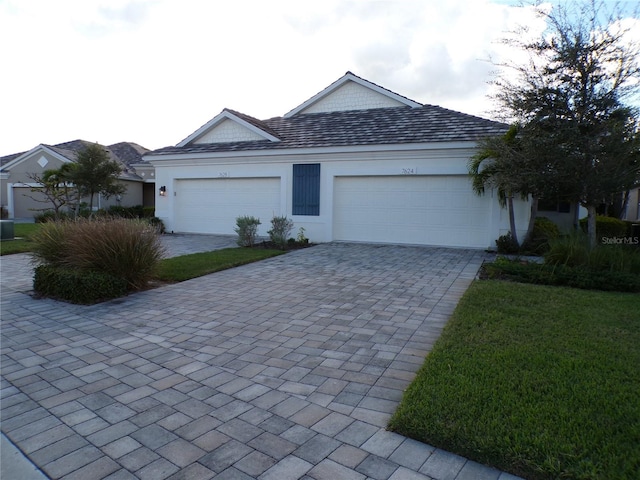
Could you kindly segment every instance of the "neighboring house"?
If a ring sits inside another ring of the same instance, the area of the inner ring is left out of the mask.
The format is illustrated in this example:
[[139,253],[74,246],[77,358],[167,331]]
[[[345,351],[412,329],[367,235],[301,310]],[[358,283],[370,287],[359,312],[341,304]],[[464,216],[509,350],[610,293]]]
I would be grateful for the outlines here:
[[[65,163],[75,161],[77,153],[87,147],[91,142],[77,140],[54,145],[39,145],[30,151],[11,155],[0,158],[1,205],[8,211],[9,218],[23,219],[33,217],[43,210],[52,208],[52,204],[38,201],[34,198],[44,198],[37,192],[31,192],[31,188],[38,185],[29,176],[35,174],[41,176],[44,171],[58,168]],[[106,208],[112,205],[133,206],[138,205],[153,206],[155,201],[155,175],[153,167],[142,158],[149,150],[134,143],[123,142],[105,147],[111,159],[121,164],[122,172],[119,179],[127,188],[126,193],[119,197],[101,198],[94,199],[94,207]]]
[[623,219],[629,221],[636,222],[640,222],[640,188],[636,188],[629,191],[629,197],[626,208],[623,215]]
[[[506,125],[439,107],[421,104],[348,72],[344,76],[282,117],[260,120],[227,108],[177,145],[151,152],[143,157],[154,166],[159,194],[156,199],[156,215],[164,221],[169,231],[233,235],[236,216],[247,215],[259,217],[262,223],[258,234],[266,235],[272,216],[285,215],[295,222],[293,237],[301,226],[312,242],[324,242],[336,240],[484,248],[495,247],[495,239],[508,231],[507,210],[501,208],[493,191],[480,196],[473,194],[467,165],[479,138],[504,134]],[[518,230],[526,230],[528,207],[525,202],[516,202]]]

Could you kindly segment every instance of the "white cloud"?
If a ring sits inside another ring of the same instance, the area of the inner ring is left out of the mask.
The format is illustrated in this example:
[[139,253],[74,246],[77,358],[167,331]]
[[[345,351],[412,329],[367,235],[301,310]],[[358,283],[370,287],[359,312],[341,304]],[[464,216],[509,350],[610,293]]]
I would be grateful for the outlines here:
[[531,12],[488,0],[412,0],[394,1],[334,0],[299,1],[291,0],[215,2],[200,0],[5,0],[0,3],[0,60],[4,72],[0,81],[1,128],[0,156],[29,149],[40,143],[57,143],[79,138],[106,144],[127,140],[154,148],[177,143],[227,106],[262,119],[283,114],[317,93],[348,70],[414,100],[480,115],[488,111],[487,86],[492,65],[486,61],[490,56],[499,59],[512,54],[496,42],[518,22],[528,22],[537,30],[541,26],[531,21]]

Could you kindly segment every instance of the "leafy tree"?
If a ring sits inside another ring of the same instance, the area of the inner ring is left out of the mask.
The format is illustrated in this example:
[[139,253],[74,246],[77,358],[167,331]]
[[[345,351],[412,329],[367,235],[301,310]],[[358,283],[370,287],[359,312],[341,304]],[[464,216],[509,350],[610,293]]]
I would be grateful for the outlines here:
[[548,27],[542,38],[529,42],[517,40],[510,41],[529,54],[529,62],[521,65],[507,65],[517,72],[517,80],[499,79],[497,99],[504,114],[522,124],[523,145],[531,150],[527,157],[537,154],[553,161],[540,163],[547,169],[533,174],[545,176],[549,182],[545,194],[573,199],[588,209],[588,230],[592,246],[596,243],[595,228],[596,207],[611,196],[640,184],[640,154],[637,111],[625,104],[625,100],[637,93],[640,85],[639,45],[628,41],[629,29],[624,28],[620,13],[604,15],[606,2],[594,0],[588,3],[566,3],[549,12],[538,7],[538,14],[545,17]]
[[100,194],[107,198],[111,196],[121,194],[126,191],[126,187],[118,182],[118,177],[122,170],[120,165],[117,162],[110,159],[108,154],[104,147],[96,143],[88,146],[83,150],[78,153],[70,175],[73,182],[77,188],[81,197],[89,197],[89,208],[92,212],[94,195]]
[[73,169],[73,164],[67,163],[56,169],[45,170],[42,175],[35,174],[29,174],[28,177],[39,185],[31,188],[31,192],[37,192],[42,195],[38,197],[31,196],[29,197],[39,202],[48,203],[52,203],[54,214],[56,219],[60,218],[63,207],[70,207],[78,202],[78,197],[76,188],[71,183],[71,173]]

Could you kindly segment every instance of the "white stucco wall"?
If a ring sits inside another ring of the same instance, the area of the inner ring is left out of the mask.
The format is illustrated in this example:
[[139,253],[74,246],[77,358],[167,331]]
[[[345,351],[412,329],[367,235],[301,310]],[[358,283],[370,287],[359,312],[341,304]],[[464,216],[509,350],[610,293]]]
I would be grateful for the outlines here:
[[[344,176],[460,175],[466,177],[468,158],[475,153],[471,145],[460,145],[441,145],[437,148],[424,149],[409,146],[368,151],[361,149],[352,149],[347,152],[333,152],[321,153],[318,149],[305,152],[271,151],[262,156],[250,156],[240,153],[230,156],[201,155],[190,159],[183,159],[166,157],[151,159],[156,168],[156,185],[167,185],[167,196],[156,196],[156,215],[164,221],[168,231],[172,231],[175,225],[174,214],[175,201],[180,192],[175,191],[176,181],[182,179],[198,179],[280,177],[280,214],[285,214],[295,222],[293,237],[300,227],[304,227],[306,235],[312,242],[327,242],[333,240],[333,206],[335,177]],[[320,216],[292,216],[292,165],[300,163],[321,163]],[[483,241],[482,248],[495,247],[495,239],[510,229],[506,209],[501,209],[492,191],[474,200],[481,203],[488,212],[487,219],[490,224],[489,232]],[[524,202],[517,202],[519,230],[526,230],[528,219],[528,205]],[[263,224],[268,224],[269,219],[262,219]]]

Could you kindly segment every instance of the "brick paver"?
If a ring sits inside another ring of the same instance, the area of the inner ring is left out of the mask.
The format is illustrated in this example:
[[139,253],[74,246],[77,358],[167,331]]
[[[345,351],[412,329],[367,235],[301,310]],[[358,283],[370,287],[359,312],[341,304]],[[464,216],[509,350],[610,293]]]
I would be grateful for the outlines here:
[[[385,430],[388,420],[485,256],[482,252],[427,247],[327,244],[93,306],[76,306],[30,296],[32,268],[27,255],[2,256],[2,353],[2,432],[52,478],[161,479],[165,478],[390,479],[516,478]],[[168,256],[233,246],[233,237],[165,236]]]

